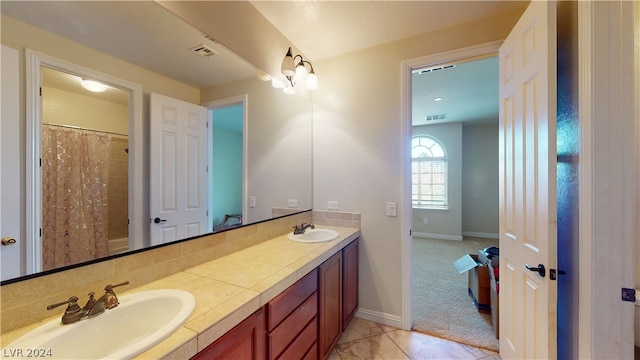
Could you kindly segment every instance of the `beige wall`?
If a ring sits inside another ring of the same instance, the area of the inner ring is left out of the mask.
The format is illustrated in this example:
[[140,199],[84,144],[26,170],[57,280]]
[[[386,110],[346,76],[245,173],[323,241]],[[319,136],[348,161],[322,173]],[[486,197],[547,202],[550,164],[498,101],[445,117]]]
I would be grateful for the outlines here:
[[498,125],[493,123],[488,125],[475,125],[463,127],[462,172],[462,227],[463,235],[470,234],[493,236],[497,238],[499,230],[499,190],[498,133]]
[[289,199],[298,200],[298,209],[311,209],[313,205],[311,196],[312,190],[311,168],[312,158],[312,131],[313,109],[311,100],[301,95],[287,95],[271,86],[271,82],[263,82],[254,78],[203,90],[201,103],[206,104],[211,101],[224,99],[246,94],[248,123],[246,133],[247,139],[246,144],[248,167],[246,176],[247,180],[248,196],[256,196],[256,207],[247,209],[248,214],[245,223],[263,220],[272,217],[272,207],[287,208]]
[[[520,13],[511,13],[375,47],[313,63],[320,81],[320,88],[314,95],[314,210],[326,209],[328,200],[339,200],[340,210],[362,213],[362,232],[360,278],[360,308],[388,323],[401,320],[402,311],[401,238],[406,230],[401,227],[401,217],[387,217],[385,211],[386,202],[393,201],[400,203],[402,162],[401,133],[401,61],[503,39],[519,18]],[[399,215],[410,216],[402,211],[399,207]]]
[[129,131],[128,125],[129,119],[128,106],[112,102],[100,100],[94,98],[73,93],[54,88],[43,86],[42,109],[42,117],[43,123],[54,124],[63,124],[119,134],[127,135]]

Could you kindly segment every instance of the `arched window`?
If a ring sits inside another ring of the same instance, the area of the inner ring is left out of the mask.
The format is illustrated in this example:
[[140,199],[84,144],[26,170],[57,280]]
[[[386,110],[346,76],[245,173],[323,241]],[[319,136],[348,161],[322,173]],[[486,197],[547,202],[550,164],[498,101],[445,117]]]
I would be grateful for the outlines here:
[[420,135],[412,137],[412,203],[414,208],[428,208],[445,209],[448,207],[447,198],[447,158],[444,146],[435,137],[424,135]]

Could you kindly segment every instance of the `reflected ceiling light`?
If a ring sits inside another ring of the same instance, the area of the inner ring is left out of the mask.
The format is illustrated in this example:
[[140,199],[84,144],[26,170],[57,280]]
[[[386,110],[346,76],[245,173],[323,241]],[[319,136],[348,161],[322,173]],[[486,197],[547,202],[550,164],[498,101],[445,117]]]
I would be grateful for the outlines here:
[[[304,60],[302,56],[298,55],[293,56],[291,46],[288,50],[282,61],[281,68],[281,73],[285,76],[287,83],[283,85],[284,93],[291,94],[295,93],[295,88],[296,84],[304,84],[307,89],[314,90],[318,88],[318,80],[311,62]],[[272,79],[272,85],[277,88],[276,84]],[[308,64],[309,69],[306,68]]]
[[437,97],[433,99],[435,102],[438,102],[443,100],[443,98],[441,97]]
[[100,82],[94,80],[82,79],[81,80],[81,85],[86,89],[92,92],[104,92],[108,87],[108,86]]

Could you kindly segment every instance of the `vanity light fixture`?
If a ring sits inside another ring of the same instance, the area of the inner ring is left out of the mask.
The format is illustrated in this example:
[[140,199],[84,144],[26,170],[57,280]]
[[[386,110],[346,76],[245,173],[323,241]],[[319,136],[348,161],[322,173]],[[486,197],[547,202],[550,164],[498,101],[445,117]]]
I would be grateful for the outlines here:
[[108,86],[100,82],[93,80],[85,79],[81,79],[81,85],[86,89],[92,92],[104,92],[108,87]]
[[[275,88],[283,88],[283,91],[287,94],[291,94],[295,93],[295,88],[296,84],[304,84],[307,89],[314,90],[318,88],[318,80],[311,62],[307,61],[300,54],[293,56],[291,46],[288,50],[282,61],[281,68],[281,72],[285,77],[287,81],[285,82],[276,78],[272,78],[272,86]],[[308,64],[309,70],[306,68]]]

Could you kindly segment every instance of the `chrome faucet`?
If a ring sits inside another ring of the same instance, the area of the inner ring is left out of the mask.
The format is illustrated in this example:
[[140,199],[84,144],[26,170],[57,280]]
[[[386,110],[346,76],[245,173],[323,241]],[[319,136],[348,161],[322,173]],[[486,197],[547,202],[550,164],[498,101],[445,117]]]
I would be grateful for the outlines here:
[[304,234],[305,230],[308,228],[315,229],[315,226],[312,224],[303,223],[300,225],[296,225],[292,228],[294,228],[294,235],[297,235]]
[[74,296],[65,301],[47,306],[47,310],[51,310],[62,305],[69,304],[63,315],[61,320],[62,324],[70,324],[75,322],[102,314],[107,310],[118,306],[119,302],[117,297],[112,288],[129,284],[129,280],[115,285],[110,284],[105,287],[105,294],[97,300],[95,298],[95,293],[91,291],[88,295],[89,298],[85,306],[81,308],[77,303],[78,301],[78,297]]

